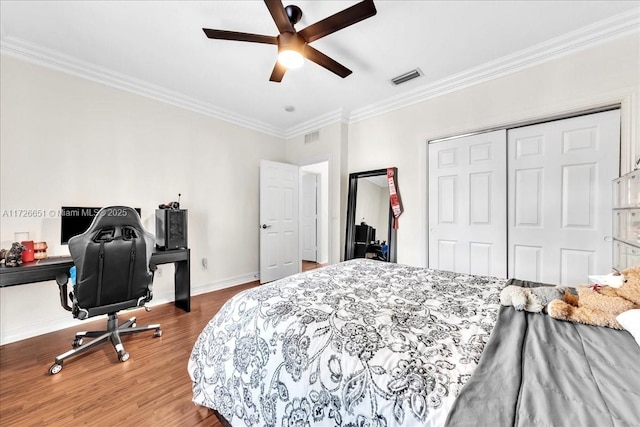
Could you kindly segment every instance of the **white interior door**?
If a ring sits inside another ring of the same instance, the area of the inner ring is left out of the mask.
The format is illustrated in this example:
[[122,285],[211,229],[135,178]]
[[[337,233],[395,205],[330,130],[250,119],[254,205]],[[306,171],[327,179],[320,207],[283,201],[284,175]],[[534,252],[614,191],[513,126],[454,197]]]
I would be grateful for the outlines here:
[[462,273],[507,277],[506,234],[506,129],[429,144],[429,267]]
[[299,204],[298,200],[299,184],[299,175],[298,166],[289,164],[261,160],[260,169],[260,283],[265,283],[300,272],[298,220]]
[[310,173],[303,173],[301,180],[302,195],[301,218],[301,250],[302,260],[318,262],[318,240],[319,212],[318,205],[320,178],[320,174]]
[[602,274],[610,271],[612,264],[612,244],[603,239],[612,232],[612,180],[619,176],[620,122],[619,110],[615,110],[508,130],[509,230],[509,275],[521,279],[567,285],[586,283],[588,274]]

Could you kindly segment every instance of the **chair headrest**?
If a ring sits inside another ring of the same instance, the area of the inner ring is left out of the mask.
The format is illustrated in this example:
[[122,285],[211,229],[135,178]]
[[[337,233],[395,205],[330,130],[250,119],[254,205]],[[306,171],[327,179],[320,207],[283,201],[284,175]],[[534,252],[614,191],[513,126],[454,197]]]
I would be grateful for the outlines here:
[[110,206],[100,209],[94,218],[87,232],[91,232],[103,228],[110,227],[129,226],[138,229],[143,229],[143,225],[140,217],[135,209],[125,206]]
[[72,237],[69,242],[70,249],[75,246],[73,240],[79,241],[85,239],[91,236],[90,240],[97,242],[106,242],[120,237],[126,240],[139,237],[146,234],[140,217],[135,209],[125,206],[109,206],[103,208],[98,211],[88,229],[83,233],[77,236]]
[[110,241],[116,238],[120,238],[123,240],[129,240],[134,239],[139,237],[139,232],[136,228],[129,225],[116,226],[110,225],[102,225],[99,229],[95,234],[92,240],[97,243]]
[[84,251],[92,242],[95,243],[109,242],[115,239],[126,240],[141,238],[145,241],[147,256],[149,259],[153,250],[155,239],[152,234],[145,230],[140,217],[134,208],[124,206],[108,206],[99,210],[88,229],[82,234],[72,237],[69,241],[69,249],[75,264],[78,264],[80,259],[84,256]]

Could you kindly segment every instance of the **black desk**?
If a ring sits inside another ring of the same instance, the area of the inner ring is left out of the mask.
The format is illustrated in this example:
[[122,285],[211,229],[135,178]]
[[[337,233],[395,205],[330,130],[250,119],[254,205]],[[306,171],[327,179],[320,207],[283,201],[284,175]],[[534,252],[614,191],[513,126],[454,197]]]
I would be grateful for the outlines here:
[[[57,274],[68,274],[69,270],[73,265],[72,257],[68,256],[58,256],[24,263],[17,267],[0,266],[0,287],[5,287],[51,280],[55,280]],[[150,264],[155,265],[174,263],[175,271],[174,277],[175,287],[175,305],[185,311],[190,312],[190,249],[175,249],[177,250],[155,251],[152,255]]]

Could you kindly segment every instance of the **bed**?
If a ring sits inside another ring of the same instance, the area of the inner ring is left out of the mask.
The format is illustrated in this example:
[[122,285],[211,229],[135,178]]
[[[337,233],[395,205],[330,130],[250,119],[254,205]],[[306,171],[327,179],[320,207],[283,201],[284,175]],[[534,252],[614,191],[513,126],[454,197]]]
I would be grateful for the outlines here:
[[539,286],[533,283],[453,273],[370,260],[358,259],[303,273],[245,291],[230,299],[206,326],[195,343],[188,365],[195,403],[213,409],[222,422],[236,427],[300,425],[365,427],[471,425],[555,425],[640,426],[640,349],[629,333],[556,321],[545,315],[520,312],[499,305],[499,292],[508,284]]

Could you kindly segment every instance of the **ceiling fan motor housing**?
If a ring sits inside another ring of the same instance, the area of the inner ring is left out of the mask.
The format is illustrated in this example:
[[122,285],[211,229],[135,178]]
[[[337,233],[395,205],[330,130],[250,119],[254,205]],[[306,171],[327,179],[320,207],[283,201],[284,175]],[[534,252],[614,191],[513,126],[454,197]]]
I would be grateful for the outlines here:
[[288,50],[292,50],[298,52],[302,54],[306,43],[302,36],[297,33],[283,32],[277,37],[278,41],[278,51]]
[[300,8],[298,6],[294,5],[289,5],[285,7],[285,11],[289,20],[290,21],[292,25],[294,25],[299,22],[302,16],[302,12]]

